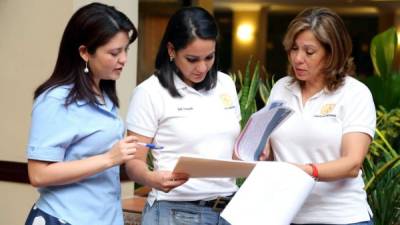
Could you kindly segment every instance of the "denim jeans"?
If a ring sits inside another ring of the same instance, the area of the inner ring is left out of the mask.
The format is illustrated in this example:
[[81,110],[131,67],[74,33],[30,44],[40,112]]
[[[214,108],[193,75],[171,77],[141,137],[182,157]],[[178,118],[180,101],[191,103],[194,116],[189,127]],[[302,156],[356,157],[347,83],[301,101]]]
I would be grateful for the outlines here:
[[143,211],[141,224],[144,225],[211,225],[230,225],[227,221],[220,217],[220,213],[213,210],[211,207],[201,206],[197,204],[189,202],[167,201],[155,201],[151,207],[147,202]]
[[293,225],[372,225],[374,224],[372,220],[368,221],[360,222],[348,224],[290,224]]

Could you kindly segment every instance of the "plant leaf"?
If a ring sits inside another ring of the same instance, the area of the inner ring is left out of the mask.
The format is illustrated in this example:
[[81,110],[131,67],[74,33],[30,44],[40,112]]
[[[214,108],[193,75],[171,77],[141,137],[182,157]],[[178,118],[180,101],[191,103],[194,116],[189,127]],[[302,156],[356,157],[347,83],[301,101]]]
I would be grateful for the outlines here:
[[397,38],[396,33],[396,29],[393,27],[375,36],[371,41],[370,54],[376,74],[379,76],[386,76],[393,71],[393,62],[396,46]]
[[260,80],[259,63],[258,61],[257,63],[254,70],[253,75],[251,78],[251,82],[247,99],[245,107],[246,108],[250,107],[251,103],[252,105],[254,100],[255,102],[255,98],[259,87]]

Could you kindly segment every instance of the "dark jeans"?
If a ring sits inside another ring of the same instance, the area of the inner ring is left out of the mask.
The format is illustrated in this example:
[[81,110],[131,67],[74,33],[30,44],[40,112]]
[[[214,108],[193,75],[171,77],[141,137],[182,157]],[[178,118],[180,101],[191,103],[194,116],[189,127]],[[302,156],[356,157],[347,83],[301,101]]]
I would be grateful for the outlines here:
[[25,225],[45,224],[46,225],[70,225],[70,224],[62,220],[50,215],[43,211],[36,207],[38,206],[34,205],[31,210],[25,223]]

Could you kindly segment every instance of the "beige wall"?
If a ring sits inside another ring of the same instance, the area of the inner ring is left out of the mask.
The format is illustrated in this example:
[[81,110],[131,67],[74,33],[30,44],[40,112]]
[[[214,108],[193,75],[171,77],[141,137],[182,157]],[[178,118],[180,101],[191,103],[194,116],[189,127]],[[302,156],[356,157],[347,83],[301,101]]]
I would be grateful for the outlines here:
[[25,161],[25,150],[29,128],[33,91],[35,87],[48,77],[54,64],[58,46],[63,29],[72,10],[72,2],[68,1],[37,0],[33,1],[14,0],[12,1],[0,1],[0,25],[1,29],[0,44],[0,101],[2,110],[0,112],[1,127],[0,132],[0,160],[17,161]]
[[[62,33],[68,20],[74,11],[81,6],[92,1],[78,0],[65,0],[61,1],[47,0],[34,0],[30,1],[20,0],[0,0],[0,25],[1,29],[0,44],[0,101],[1,105],[0,118],[0,160],[26,162],[25,152],[29,131],[33,90],[50,75],[56,59],[58,48]],[[38,196],[36,190],[29,185],[0,181],[0,224],[15,225],[23,224],[28,211]],[[130,94],[136,83],[137,42],[130,47],[128,62],[120,79],[117,86],[121,104],[121,115],[125,117]],[[102,2],[114,5],[130,17],[136,26],[138,25],[138,0],[126,0],[112,1],[101,1]],[[133,182],[124,182],[122,190],[123,199],[133,194]]]
[[0,224],[9,225],[19,225],[24,224],[27,215],[30,209],[35,201],[39,196],[36,190],[31,186],[27,184],[23,184],[8,182],[4,182],[0,181],[0,193],[1,198],[0,205]]

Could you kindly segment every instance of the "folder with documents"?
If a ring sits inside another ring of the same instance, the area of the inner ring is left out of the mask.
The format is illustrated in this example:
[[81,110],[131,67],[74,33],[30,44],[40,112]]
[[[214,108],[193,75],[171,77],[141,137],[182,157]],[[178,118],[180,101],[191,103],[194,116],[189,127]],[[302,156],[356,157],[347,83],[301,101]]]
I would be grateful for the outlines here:
[[281,124],[291,115],[293,111],[289,108],[280,106],[278,106],[271,109],[266,107],[258,111],[251,116],[248,121],[246,125],[240,134],[235,143],[235,149],[236,154],[241,160],[248,161],[258,161],[259,158],[272,132]]
[[181,156],[178,160],[173,171],[174,172],[180,172],[189,174],[190,177],[247,177],[255,165],[270,135],[282,122],[292,114],[292,110],[289,108],[278,106],[271,109],[266,107],[265,107],[251,116],[245,127],[235,142],[235,149],[236,153],[241,160],[227,160],[209,159],[192,156]]

